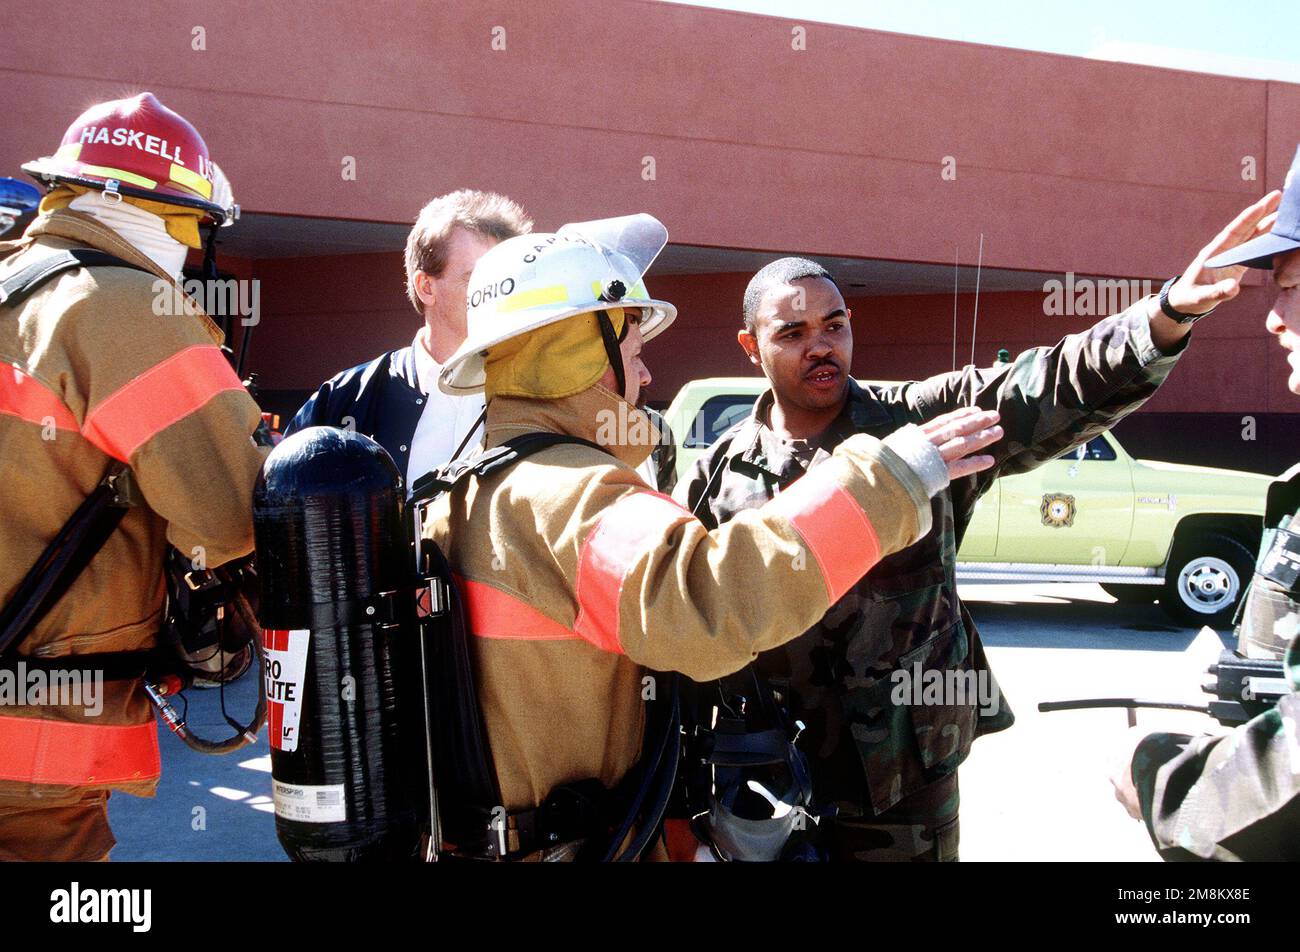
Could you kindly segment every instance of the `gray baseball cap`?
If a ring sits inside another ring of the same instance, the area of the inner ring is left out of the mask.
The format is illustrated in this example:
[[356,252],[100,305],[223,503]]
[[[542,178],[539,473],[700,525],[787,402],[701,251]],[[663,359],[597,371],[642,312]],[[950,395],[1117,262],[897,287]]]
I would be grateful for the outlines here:
[[1270,233],[1256,237],[1250,241],[1220,254],[1206,262],[1206,267],[1217,268],[1238,265],[1264,269],[1272,269],[1274,256],[1300,248],[1300,183],[1297,179],[1297,171],[1300,167],[1300,147],[1296,153],[1286,179],[1286,185],[1278,212],[1278,217]]

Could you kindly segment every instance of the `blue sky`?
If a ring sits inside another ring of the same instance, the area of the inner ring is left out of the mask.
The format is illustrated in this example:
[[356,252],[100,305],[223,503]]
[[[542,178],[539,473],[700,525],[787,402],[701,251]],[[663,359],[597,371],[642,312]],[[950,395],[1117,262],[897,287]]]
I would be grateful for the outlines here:
[[1300,83],[1300,0],[1247,0],[1244,4],[1203,0],[931,0],[669,0],[817,22],[824,22],[1065,54]]

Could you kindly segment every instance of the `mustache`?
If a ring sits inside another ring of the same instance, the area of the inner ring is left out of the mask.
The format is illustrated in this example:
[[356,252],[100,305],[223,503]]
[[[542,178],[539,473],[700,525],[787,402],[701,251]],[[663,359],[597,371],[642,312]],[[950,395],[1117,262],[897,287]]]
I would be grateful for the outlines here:
[[833,358],[820,361],[804,374],[805,378],[810,377],[823,370],[829,369],[838,372],[842,372],[842,368]]

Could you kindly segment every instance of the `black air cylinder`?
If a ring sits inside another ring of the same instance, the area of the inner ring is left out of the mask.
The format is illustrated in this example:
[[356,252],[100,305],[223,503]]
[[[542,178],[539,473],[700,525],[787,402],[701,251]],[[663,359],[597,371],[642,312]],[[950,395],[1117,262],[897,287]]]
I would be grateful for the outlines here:
[[290,858],[300,861],[390,860],[415,856],[419,849],[419,792],[426,765],[409,754],[420,748],[421,724],[410,724],[408,710],[420,710],[402,654],[413,641],[412,622],[395,623],[393,608],[412,593],[401,475],[385,450],[368,437],[334,427],[311,427],[285,438],[267,458],[255,489],[254,510],[257,564],[261,591],[259,618],[263,631],[277,836]]

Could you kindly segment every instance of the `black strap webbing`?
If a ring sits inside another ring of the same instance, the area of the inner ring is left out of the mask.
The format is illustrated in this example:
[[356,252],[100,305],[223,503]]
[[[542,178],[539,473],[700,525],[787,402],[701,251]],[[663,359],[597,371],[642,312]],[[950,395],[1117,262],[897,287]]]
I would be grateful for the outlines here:
[[148,272],[147,268],[131,263],[112,254],[94,249],[71,249],[51,255],[31,264],[0,282],[0,304],[17,305],[45,281],[66,270],[88,267],[119,267]]
[[[132,501],[120,482],[126,467],[115,464],[104,479],[81,504],[41,554],[20,583],[10,601],[0,609],[0,656],[17,646],[61,597],[114,531]],[[148,270],[107,253],[93,249],[73,249],[51,255],[24,268],[0,283],[0,304],[17,305],[44,281],[66,270],[95,266],[123,267],[143,271]]]
[[[662,716],[647,719],[642,758],[615,791],[605,792],[599,780],[589,779],[558,787],[539,808],[501,815],[488,805],[499,802],[492,759],[474,680],[466,621],[462,618],[433,642],[439,657],[432,668],[443,678],[434,695],[457,706],[453,715],[437,718],[443,736],[433,745],[442,767],[434,773],[457,779],[453,795],[440,795],[445,830],[464,855],[495,859],[517,858],[543,848],[578,839],[588,840],[581,858],[635,860],[659,829],[671,793],[680,756],[680,707],[676,676],[669,675],[669,691]],[[519,435],[468,460],[454,462],[415,481],[412,500],[417,504],[450,490],[472,474],[480,478],[496,473],[535,453],[559,444],[578,444],[609,452],[592,441],[566,434],[536,432]],[[424,576],[450,578],[451,572],[441,552],[430,543],[425,552]],[[638,820],[641,828],[633,842],[619,852]],[[452,612],[464,612],[452,586]]]
[[125,468],[115,464],[109,474],[81,504],[40,555],[19,584],[9,602],[0,609],[0,658],[8,650],[17,648],[40,620],[59,600],[117,527],[130,505],[129,497],[120,491],[118,481]]
[[412,487],[412,501],[421,501],[451,489],[462,480],[471,474],[482,478],[513,465],[526,457],[558,444],[581,444],[605,452],[609,452],[592,441],[571,435],[542,432],[534,432],[511,438],[502,444],[467,460],[457,461],[417,478]]
[[1300,507],[1300,463],[1289,469],[1270,484],[1266,496],[1266,511],[1264,519],[1264,528],[1275,528],[1282,524],[1284,517],[1293,516]]
[[12,655],[0,658],[0,670],[15,673],[43,672],[47,674],[76,670],[94,672],[107,681],[128,681],[138,679],[170,662],[175,663],[175,656],[161,650],[144,650],[53,656]]

